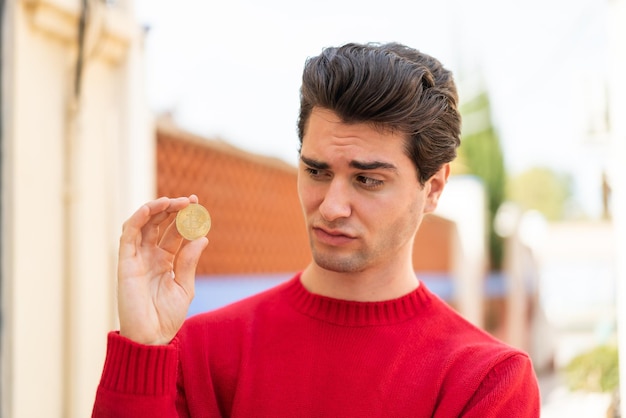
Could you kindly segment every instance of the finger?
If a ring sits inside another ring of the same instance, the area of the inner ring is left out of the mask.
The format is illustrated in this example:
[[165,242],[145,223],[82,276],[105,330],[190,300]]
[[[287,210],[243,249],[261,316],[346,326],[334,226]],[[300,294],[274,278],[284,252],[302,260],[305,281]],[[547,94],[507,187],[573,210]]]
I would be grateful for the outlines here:
[[[167,227],[159,243],[160,248],[174,255],[179,249],[182,242],[182,237],[179,232],[175,224],[175,220],[173,220]],[[198,199],[196,195],[193,194],[189,196],[189,203],[198,203]]]
[[194,286],[196,269],[201,255],[208,244],[208,240],[206,237],[202,237],[183,245],[175,264],[175,280],[185,291],[189,295],[190,299],[194,297]]
[[141,245],[145,235],[145,228],[150,222],[154,214],[162,211],[170,205],[170,198],[163,197],[146,203],[142,206],[124,223],[120,240],[120,254],[127,254],[134,255],[138,246]]
[[136,254],[137,248],[141,243],[141,229],[147,222],[150,216],[150,209],[147,205],[143,205],[123,224],[122,233],[120,239],[119,255],[121,259],[125,256],[133,256]]
[[181,197],[177,198],[161,198],[147,204],[150,210],[150,217],[146,223],[142,226],[142,238],[141,245],[153,246],[156,245],[159,237],[159,227],[171,214],[177,212],[189,204],[189,198],[185,197]]
[[167,227],[163,235],[159,244],[159,247],[171,254],[175,254],[179,249],[183,240],[183,238],[178,231],[176,224],[176,219],[173,219],[171,223]]

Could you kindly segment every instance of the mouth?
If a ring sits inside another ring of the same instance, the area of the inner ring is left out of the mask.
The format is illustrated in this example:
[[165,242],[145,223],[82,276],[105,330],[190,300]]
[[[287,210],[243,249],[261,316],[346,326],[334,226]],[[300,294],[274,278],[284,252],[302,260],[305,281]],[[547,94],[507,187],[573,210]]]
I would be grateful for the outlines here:
[[333,246],[339,246],[348,244],[357,239],[350,234],[343,231],[323,228],[324,227],[313,227],[312,232],[315,237],[317,241],[323,244]]

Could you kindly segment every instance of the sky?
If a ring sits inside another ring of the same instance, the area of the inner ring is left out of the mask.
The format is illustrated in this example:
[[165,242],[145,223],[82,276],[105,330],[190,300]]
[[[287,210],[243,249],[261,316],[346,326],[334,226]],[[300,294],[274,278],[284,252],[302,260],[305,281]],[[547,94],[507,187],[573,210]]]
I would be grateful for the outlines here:
[[275,157],[296,165],[297,157],[296,123],[299,101],[300,76],[306,58],[317,54],[325,47],[351,42],[401,42],[434,56],[455,73],[462,103],[482,89],[486,89],[491,99],[493,121],[499,134],[508,171],[513,175],[534,166],[546,166],[572,175],[578,201],[591,216],[600,212],[599,184],[606,158],[604,104],[606,100],[604,81],[607,72],[606,25],[606,3],[600,0],[528,0],[524,1],[460,0],[420,1],[322,0],[307,3],[295,0],[231,0],[227,2],[192,0],[135,0],[138,21],[149,27],[146,40],[146,86],[149,103],[155,114],[169,112],[181,128],[209,138],[221,139],[248,151]]

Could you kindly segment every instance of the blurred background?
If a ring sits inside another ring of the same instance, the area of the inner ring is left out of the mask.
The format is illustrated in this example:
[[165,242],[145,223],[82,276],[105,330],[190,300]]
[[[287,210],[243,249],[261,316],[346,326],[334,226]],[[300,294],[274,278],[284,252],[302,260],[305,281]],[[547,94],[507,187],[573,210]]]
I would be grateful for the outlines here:
[[88,417],[104,361],[107,331],[117,328],[115,290],[117,245],[122,223],[142,203],[157,196],[197,194],[214,218],[209,247],[198,266],[197,293],[189,315],[218,307],[288,279],[309,262],[308,244],[296,192],[298,90],[304,61],[327,47],[350,42],[401,42],[435,56],[454,72],[461,100],[463,139],[450,181],[436,213],[427,217],[415,241],[414,264],[417,276],[469,320],[503,340],[531,353],[542,391],[542,417],[619,417],[621,412],[619,353],[626,344],[619,330],[624,315],[626,255],[626,0],[426,1],[272,1],[16,0],[0,2],[0,132],[1,138],[0,227],[0,417]]

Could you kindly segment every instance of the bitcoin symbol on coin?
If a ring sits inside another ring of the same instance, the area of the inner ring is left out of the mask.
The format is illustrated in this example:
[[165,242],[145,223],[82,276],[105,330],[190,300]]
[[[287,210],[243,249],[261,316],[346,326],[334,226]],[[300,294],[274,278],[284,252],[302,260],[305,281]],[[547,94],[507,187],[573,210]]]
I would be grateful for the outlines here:
[[211,227],[211,218],[209,213],[206,208],[198,204],[192,203],[177,213],[176,220],[176,227],[181,236],[188,240],[193,240],[206,235]]

